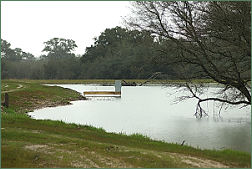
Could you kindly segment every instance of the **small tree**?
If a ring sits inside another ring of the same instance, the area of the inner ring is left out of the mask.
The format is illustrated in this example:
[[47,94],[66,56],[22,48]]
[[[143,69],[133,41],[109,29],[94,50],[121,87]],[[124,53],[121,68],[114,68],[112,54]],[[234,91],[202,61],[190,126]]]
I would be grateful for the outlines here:
[[69,39],[57,38],[53,38],[46,42],[44,42],[45,46],[45,48],[41,51],[43,52],[47,52],[47,57],[52,58],[61,58],[65,57],[74,56],[73,52],[77,46],[74,40]]
[[[205,113],[201,106],[202,102],[211,100],[227,104],[238,105],[251,105],[250,77],[251,57],[251,38],[250,31],[251,25],[250,2],[221,2],[211,1],[213,2],[177,1],[173,2],[169,1],[139,1],[133,3],[133,11],[135,16],[130,18],[126,21],[131,27],[143,30],[147,30],[151,32],[161,39],[173,42],[178,50],[178,54],[166,59],[166,64],[177,64],[180,68],[179,77],[186,80],[185,86],[189,89],[191,95],[183,98],[197,98],[198,102],[195,115],[201,117]],[[209,98],[202,98],[199,96],[202,90],[198,90],[203,86],[195,85],[191,83],[193,78],[207,78],[225,86],[217,97]],[[169,46],[165,48],[160,49],[161,55],[165,56],[168,52]],[[192,74],[188,74],[186,69],[188,66],[197,70]]]
[[74,40],[69,39],[57,38],[53,38],[46,42],[44,42],[45,46],[45,47],[42,52],[47,52],[47,54],[41,56],[41,59],[45,61],[44,67],[44,77],[50,79],[70,79],[77,78],[79,73],[79,72],[75,70],[79,68],[79,63],[75,60],[78,60],[73,52],[77,46]]
[[12,61],[20,61],[22,58],[22,53],[23,51],[19,48],[12,49],[10,48],[11,44],[5,40],[1,39],[1,57],[2,59],[6,59]]
[[21,48],[17,48],[13,49],[10,48],[11,44],[5,40],[1,39],[1,58],[6,59],[12,61],[19,61],[23,59],[28,60],[33,60],[35,59],[34,55],[33,55],[30,53],[24,52]]
[[6,58],[8,54],[9,55],[12,51],[13,50],[9,47],[12,45],[5,40],[1,39],[1,58]]

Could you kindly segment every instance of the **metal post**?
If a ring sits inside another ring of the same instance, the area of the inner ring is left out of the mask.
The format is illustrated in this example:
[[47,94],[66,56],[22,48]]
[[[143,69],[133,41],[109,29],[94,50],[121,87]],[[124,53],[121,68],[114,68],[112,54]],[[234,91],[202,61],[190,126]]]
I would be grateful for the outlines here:
[[5,93],[5,98],[4,105],[7,109],[9,106],[9,98],[8,93]]

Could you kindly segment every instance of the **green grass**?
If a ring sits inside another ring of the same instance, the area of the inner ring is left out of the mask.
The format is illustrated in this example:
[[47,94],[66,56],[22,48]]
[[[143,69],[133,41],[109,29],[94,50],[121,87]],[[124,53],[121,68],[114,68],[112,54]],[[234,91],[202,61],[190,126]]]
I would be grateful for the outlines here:
[[[181,146],[177,144],[170,144],[159,141],[152,140],[148,137],[137,134],[127,136],[123,134],[107,133],[102,129],[97,129],[93,127],[73,124],[67,124],[61,121],[41,120],[37,120],[31,119],[24,114],[18,113],[2,114],[2,167],[74,167],[66,161],[81,160],[81,157],[89,154],[88,159],[97,160],[96,156],[100,156],[105,159],[119,159],[120,163],[128,166],[139,167],[192,167],[191,165],[181,162],[180,157],[172,158],[171,153],[177,153],[196,157],[206,159],[214,160],[233,167],[250,167],[250,155],[247,153],[228,150],[219,151],[207,150],[202,150],[186,146]],[[43,145],[43,148],[39,148],[33,151],[25,147],[30,146],[31,145]],[[97,161],[96,163],[103,167],[112,167],[107,164],[108,162]],[[38,163],[34,163],[34,159],[36,155],[39,156]],[[63,155],[62,159],[57,159]]]
[[[12,86],[17,86],[21,84],[23,87],[12,92],[8,92],[9,96],[9,105],[11,109],[17,112],[24,113],[32,111],[35,109],[51,106],[53,106],[69,104],[69,102],[75,100],[84,99],[78,92],[63,88],[55,86],[45,86],[38,83],[26,82],[23,80],[16,80],[18,81],[10,80],[4,80],[2,81],[1,82],[1,87],[6,85],[8,84],[12,84]],[[4,100],[4,95],[2,92],[1,97],[1,99]],[[16,88],[14,88],[9,89],[12,90]]]
[[[148,168],[176,168],[197,167],[197,164],[203,164],[202,161],[211,160],[230,167],[251,167],[250,161],[251,155],[247,153],[229,150],[218,151],[212,150],[202,150],[187,146],[182,146],[178,144],[171,144],[160,141],[156,141],[137,133],[129,136],[122,133],[118,134],[114,133],[107,133],[104,129],[95,127],[75,124],[68,124],[61,121],[41,120],[35,120],[28,117],[24,112],[30,111],[43,106],[54,106],[68,103],[71,100],[81,99],[82,97],[76,92],[58,87],[52,87],[40,85],[41,82],[33,81],[20,81],[2,81],[2,85],[12,82],[13,85],[22,83],[25,88],[9,93],[10,99],[10,108],[2,108],[2,124],[1,128],[2,136],[2,167],[23,168],[21,167],[44,168],[51,168],[55,167],[62,168],[71,168],[75,167],[80,168],[86,167],[91,168],[95,167],[116,168],[126,167],[131,168],[141,167]],[[200,167],[212,167],[207,164]],[[192,157],[196,159],[189,159]]]
[[14,82],[9,81],[8,83],[4,83],[4,85],[1,85],[1,91],[6,91],[10,90],[15,89],[18,87],[18,84]]

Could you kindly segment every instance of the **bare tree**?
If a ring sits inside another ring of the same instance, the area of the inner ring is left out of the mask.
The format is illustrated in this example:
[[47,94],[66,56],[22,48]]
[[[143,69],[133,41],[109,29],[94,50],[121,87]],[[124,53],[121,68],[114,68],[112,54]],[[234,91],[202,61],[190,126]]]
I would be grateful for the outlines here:
[[[160,49],[161,55],[165,56],[169,51],[169,44],[175,44],[177,51],[177,55],[166,59],[166,64],[176,64],[181,67],[179,73],[179,77],[186,80],[185,85],[192,95],[185,98],[197,98],[198,102],[195,115],[201,118],[205,111],[201,108],[201,103],[207,101],[216,101],[227,104],[246,106],[251,105],[251,92],[250,88],[251,76],[251,35],[250,31],[251,27],[251,15],[250,10],[251,5],[249,1],[237,2],[218,2],[214,1],[210,2],[182,1],[139,1],[132,3],[133,7],[133,13],[132,17],[126,19],[126,23],[132,28],[147,30],[154,34],[163,41],[169,42]],[[200,78],[211,79],[219,84],[223,85],[223,88],[216,97],[204,98],[199,97],[202,86],[191,83],[194,78]],[[194,68],[195,71],[192,74],[188,73],[187,67]]]

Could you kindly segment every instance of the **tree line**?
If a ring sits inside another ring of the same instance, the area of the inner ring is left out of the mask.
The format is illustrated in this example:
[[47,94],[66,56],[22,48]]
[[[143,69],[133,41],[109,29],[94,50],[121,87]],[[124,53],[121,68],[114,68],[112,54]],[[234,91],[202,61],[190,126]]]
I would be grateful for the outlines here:
[[[149,78],[154,72],[162,72],[167,77],[172,79],[176,78],[175,67],[160,64],[157,59],[160,54],[158,50],[163,43],[160,39],[156,39],[151,33],[147,31],[131,30],[120,27],[118,27],[107,29],[98,36],[100,37],[94,38],[94,44],[89,47],[87,47],[85,53],[81,56],[77,56],[72,52],[78,47],[73,39],[53,38],[44,43],[44,48],[42,52],[46,53],[37,58],[31,54],[23,51],[20,48],[12,49],[10,43],[5,40],[1,39],[1,44],[2,48],[1,55],[1,75],[2,79],[8,79],[12,78],[21,79],[100,79],[144,79]],[[175,54],[175,49],[171,49],[170,54]]]

